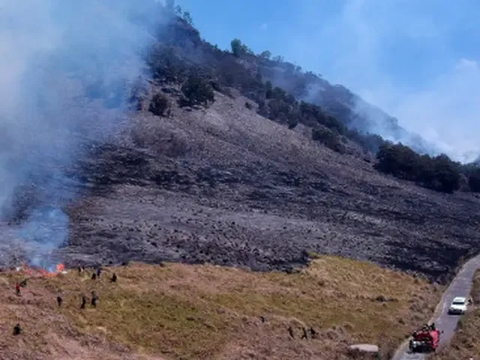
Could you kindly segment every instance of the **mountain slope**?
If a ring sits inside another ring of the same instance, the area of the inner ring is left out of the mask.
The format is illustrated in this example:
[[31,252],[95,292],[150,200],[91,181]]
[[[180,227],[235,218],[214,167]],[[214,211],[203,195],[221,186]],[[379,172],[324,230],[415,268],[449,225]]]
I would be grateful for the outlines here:
[[319,105],[344,123],[350,128],[356,129],[362,133],[378,134],[384,138],[394,142],[401,142],[410,147],[417,152],[424,154],[430,154],[434,155],[440,153],[434,144],[429,143],[420,136],[407,131],[399,125],[397,119],[389,115],[377,107],[370,104],[360,97],[341,85],[333,85],[318,75],[303,72],[295,66],[287,62],[279,63],[272,60],[261,59],[259,68],[260,72],[265,79],[293,94],[298,98]]
[[[477,231],[479,199],[466,194],[445,195],[437,193],[384,176],[373,169],[371,164],[355,156],[341,155],[310,139],[308,129],[301,125],[292,130],[262,117],[244,105],[249,100],[233,92],[233,98],[216,92],[216,101],[207,109],[178,108],[174,105],[175,96],[170,97],[172,106],[170,117],[159,117],[142,110],[134,118],[130,129],[118,143],[123,144],[104,149],[83,166],[90,188],[84,198],[69,210],[73,221],[70,243],[63,251],[74,263],[79,259],[91,263],[120,262],[129,259],[152,261],[167,260],[193,262],[206,261],[224,265],[245,266],[258,270],[285,269],[308,262],[307,252],[334,254],[372,261],[385,265],[423,272],[437,279],[444,277],[452,271],[459,258],[478,246],[480,236]],[[165,88],[168,93],[175,93],[174,89]],[[161,88],[152,88],[153,94]]]
[[[268,273],[262,274],[235,269],[210,266],[191,266],[180,264],[149,265],[132,263],[127,266],[104,269],[100,279],[90,280],[91,268],[80,274],[75,270],[49,278],[30,277],[20,296],[15,296],[14,284],[27,276],[20,272],[5,272],[0,275],[0,313],[2,317],[0,346],[3,359],[127,359],[150,360],[183,359],[310,359],[348,359],[347,346],[353,342],[377,342],[384,353],[392,350],[402,339],[404,334],[429,317],[442,290],[422,279],[381,269],[374,265],[337,258],[325,257],[316,260],[312,266],[297,274]],[[82,293],[90,299],[92,290],[100,297],[96,309],[88,303],[85,309],[80,309]],[[314,337],[308,330],[308,339],[301,339],[302,327],[315,329]],[[11,331],[18,322],[24,332],[14,338]],[[108,281],[114,271],[119,276],[116,283]],[[64,301],[59,309],[56,300],[59,294]],[[394,326],[398,329],[394,332],[384,330]],[[351,313],[351,307],[362,310]],[[291,326],[294,339],[288,334]],[[364,322],[365,315],[372,319]]]
[[[436,280],[448,279],[460,259],[478,250],[479,199],[469,193],[441,194],[381,174],[373,168],[372,151],[384,143],[382,138],[353,132],[347,125],[317,106],[300,101],[282,89],[273,87],[258,70],[258,59],[242,47],[232,52],[222,51],[203,41],[197,29],[158,3],[160,23],[151,34],[155,42],[147,60],[145,75],[128,95],[130,109],[123,118],[110,117],[128,125],[116,133],[83,142],[87,155],[74,163],[36,162],[43,180],[19,186],[15,212],[2,222],[2,265],[16,264],[25,257],[17,229],[42,201],[34,196],[58,173],[68,176],[73,184],[60,182],[54,191],[42,192],[67,205],[69,233],[64,246],[53,253],[70,265],[119,263],[129,260],[156,262],[164,260],[194,263],[206,262],[264,270],[280,269],[291,272],[293,267],[308,264],[310,252],[340,255],[410,271],[420,271]],[[74,88],[96,106],[82,115],[90,120],[78,128],[101,129],[103,119],[94,112],[103,106],[115,112],[126,85],[116,80],[106,89],[89,79],[85,88],[77,81]],[[80,189],[80,196],[68,202],[62,198],[69,186]],[[304,89],[308,81],[300,81],[295,88]],[[135,21],[143,24],[142,10]],[[307,73],[301,79],[313,77]]]

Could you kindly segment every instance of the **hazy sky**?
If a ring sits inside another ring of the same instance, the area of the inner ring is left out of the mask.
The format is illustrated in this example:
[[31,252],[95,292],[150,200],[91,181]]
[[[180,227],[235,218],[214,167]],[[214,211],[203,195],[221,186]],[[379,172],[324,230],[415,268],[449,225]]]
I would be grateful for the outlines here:
[[480,122],[477,118],[480,110],[480,2],[475,0],[257,0],[177,0],[178,4],[191,12],[194,22],[206,40],[227,49],[232,38],[238,37],[256,52],[267,49],[304,68],[321,74],[330,82],[342,84],[399,119],[400,124],[443,147],[451,156],[466,160],[480,153]]

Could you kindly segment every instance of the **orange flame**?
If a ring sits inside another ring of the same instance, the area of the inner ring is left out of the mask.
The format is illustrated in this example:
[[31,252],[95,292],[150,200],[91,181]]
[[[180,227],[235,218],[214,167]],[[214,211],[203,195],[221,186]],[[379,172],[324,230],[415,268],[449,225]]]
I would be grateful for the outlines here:
[[53,277],[57,275],[61,272],[65,270],[65,265],[61,263],[60,263],[56,265],[56,270],[52,271],[49,271],[43,268],[39,269],[35,269],[30,267],[26,264],[23,264],[23,271],[27,274],[32,276],[36,275],[38,276],[49,277]]

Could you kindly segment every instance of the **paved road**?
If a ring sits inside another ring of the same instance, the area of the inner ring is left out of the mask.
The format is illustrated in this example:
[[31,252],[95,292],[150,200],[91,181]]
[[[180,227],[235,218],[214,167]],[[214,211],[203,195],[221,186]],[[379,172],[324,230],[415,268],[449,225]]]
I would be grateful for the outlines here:
[[[444,294],[437,310],[441,311],[439,316],[435,319],[435,323],[438,328],[444,332],[441,336],[440,346],[447,344],[453,336],[460,316],[448,315],[448,308],[454,297],[459,296],[468,297],[471,290],[473,277],[477,269],[480,269],[480,255],[469,260],[462,268],[450,284]],[[408,353],[408,344],[404,343],[393,360],[425,360],[425,354],[412,354]]]

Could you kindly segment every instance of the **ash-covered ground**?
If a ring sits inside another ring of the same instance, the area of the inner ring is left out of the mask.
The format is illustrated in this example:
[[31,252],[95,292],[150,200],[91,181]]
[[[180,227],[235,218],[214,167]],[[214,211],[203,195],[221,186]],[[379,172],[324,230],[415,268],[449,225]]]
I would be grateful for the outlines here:
[[[256,270],[286,270],[306,264],[310,253],[333,254],[371,261],[404,270],[421,272],[437,280],[446,279],[462,257],[479,249],[480,200],[471,194],[459,193],[452,195],[436,193],[377,173],[370,163],[352,155],[339,155],[310,140],[307,129],[301,127],[291,130],[259,116],[245,107],[246,99],[238,95],[233,99],[216,93],[217,101],[208,109],[172,109],[171,117],[161,118],[142,111],[133,119],[130,129],[112,144],[91,151],[91,157],[69,171],[82,179],[84,187],[78,200],[70,204],[66,211],[70,217],[69,243],[55,254],[73,267],[78,263],[105,264],[136,260],[149,262],[178,261],[191,263],[208,262],[222,265],[246,267]],[[8,255],[5,249],[1,260],[3,264],[14,261],[22,253],[14,248]],[[9,231],[3,231],[4,243],[11,245]]]

